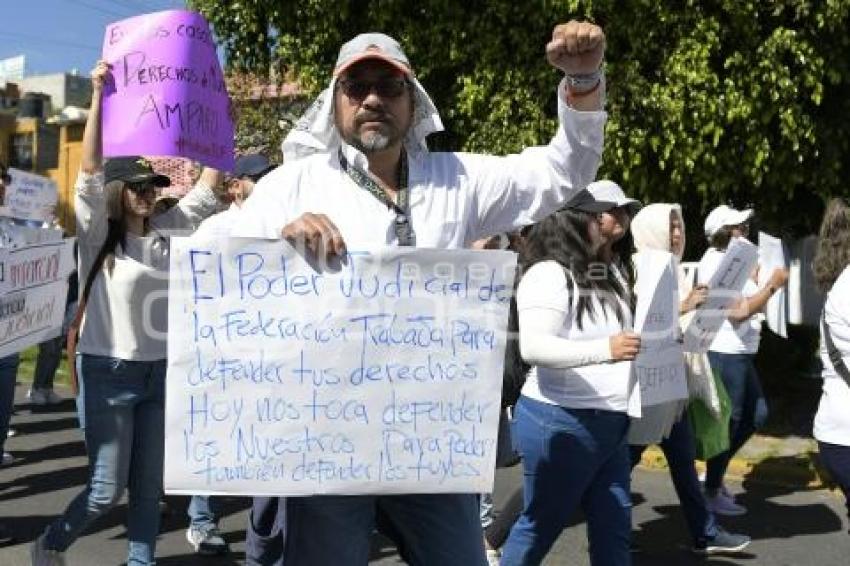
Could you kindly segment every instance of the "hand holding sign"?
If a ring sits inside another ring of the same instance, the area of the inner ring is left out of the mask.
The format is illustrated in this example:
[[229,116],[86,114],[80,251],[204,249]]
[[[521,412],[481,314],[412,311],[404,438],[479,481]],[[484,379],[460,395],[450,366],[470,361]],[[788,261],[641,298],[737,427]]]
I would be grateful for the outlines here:
[[609,343],[610,343],[611,356],[614,361],[627,361],[634,360],[640,350],[640,336],[632,332],[625,331],[610,337]]
[[304,244],[318,257],[327,258],[336,255],[343,256],[346,252],[345,243],[339,230],[333,222],[324,214],[305,213],[282,229],[281,236],[295,245]]
[[93,92],[93,96],[100,96],[102,93],[106,83],[111,80],[111,65],[103,60],[98,60],[94,68],[91,72],[91,76]]

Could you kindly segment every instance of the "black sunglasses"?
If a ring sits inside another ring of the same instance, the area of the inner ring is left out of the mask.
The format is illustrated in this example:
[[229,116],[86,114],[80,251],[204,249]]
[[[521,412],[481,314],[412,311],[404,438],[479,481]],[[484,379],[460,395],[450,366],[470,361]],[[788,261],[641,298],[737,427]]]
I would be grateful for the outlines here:
[[374,91],[379,97],[386,98],[397,98],[401,96],[407,88],[408,84],[404,78],[392,77],[386,77],[373,81],[342,79],[338,81],[338,86],[347,97],[356,100],[360,100],[365,99],[368,95]]
[[149,181],[141,181],[139,182],[126,183],[127,188],[137,195],[142,195],[155,194],[156,190],[156,186]]

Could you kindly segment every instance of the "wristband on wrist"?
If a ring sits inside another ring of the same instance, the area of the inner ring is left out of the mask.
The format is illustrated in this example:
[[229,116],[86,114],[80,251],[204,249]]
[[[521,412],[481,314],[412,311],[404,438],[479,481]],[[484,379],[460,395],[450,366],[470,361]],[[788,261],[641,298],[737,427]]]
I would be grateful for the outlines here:
[[600,68],[590,73],[574,74],[568,74],[565,76],[567,88],[571,95],[578,95],[587,94],[597,89],[604,75],[604,71]]
[[574,107],[576,102],[583,98],[595,93],[600,93],[599,95],[602,101],[602,106],[604,106],[605,92],[605,78],[604,74],[600,72],[596,81],[590,88],[576,92],[570,85],[569,75],[565,78],[564,97],[567,103],[570,107]]

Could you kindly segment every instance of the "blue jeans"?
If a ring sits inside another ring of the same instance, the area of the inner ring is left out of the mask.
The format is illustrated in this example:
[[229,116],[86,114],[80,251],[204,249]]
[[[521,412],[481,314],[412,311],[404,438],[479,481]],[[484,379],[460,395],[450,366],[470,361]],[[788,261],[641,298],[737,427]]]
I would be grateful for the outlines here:
[[2,358],[0,358],[0,457],[2,455],[14,406],[14,400],[16,380],[19,363],[19,354],[16,353]]
[[625,413],[585,409],[571,409],[539,402],[522,396],[516,406],[514,436],[520,448],[524,471],[524,509],[502,550],[501,566],[535,565],[541,562],[578,507],[582,509],[586,517],[591,565],[596,566],[625,566],[631,563],[629,548],[631,532],[630,472],[628,447],[626,441],[629,419]]
[[218,498],[205,495],[192,495],[187,512],[190,519],[190,527],[203,530],[217,525],[218,511]]
[[154,564],[155,545],[160,523],[159,502],[161,498],[164,451],[164,428],[165,360],[150,362],[129,361],[114,358],[79,354],[80,379],[84,382],[85,439],[89,461],[89,480],[85,489],[71,502],[63,515],[47,527],[45,547],[64,552],[93,520],[101,516],[118,503],[125,489],[129,490],[127,533],[129,543],[128,566]]
[[724,476],[730,460],[737,452],[764,423],[768,413],[767,407],[754,361],[755,356],[750,354],[729,354],[709,351],[708,356],[712,371],[719,372],[731,402],[731,414],[729,426],[730,442],[730,449],[707,460],[705,488],[709,492],[714,492],[722,486]]
[[[690,424],[686,413],[673,426],[669,436],[659,443],[667,461],[671,477],[696,548],[702,548],[717,535],[717,525],[715,516],[707,508],[694,463],[695,459],[695,447]],[[646,446],[630,446],[633,467],[637,465]]]
[[371,536],[375,526],[377,512],[392,526],[393,539],[398,541],[401,554],[409,564],[425,566],[486,566],[482,529],[480,524],[478,498],[477,494],[413,494],[409,495],[364,496],[320,496],[287,498],[287,527],[284,563],[288,566],[311,566],[328,564],[365,565],[369,562]]

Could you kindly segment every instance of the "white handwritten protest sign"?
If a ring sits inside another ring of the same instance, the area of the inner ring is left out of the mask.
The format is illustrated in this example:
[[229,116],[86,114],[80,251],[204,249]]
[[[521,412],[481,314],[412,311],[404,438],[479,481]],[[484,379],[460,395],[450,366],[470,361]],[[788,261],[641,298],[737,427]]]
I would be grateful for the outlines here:
[[73,255],[73,238],[64,241],[40,244],[13,249],[3,248],[0,252],[0,357],[9,355],[58,335],[64,318],[67,292],[67,279],[74,266]]
[[635,330],[641,337],[641,349],[633,364],[640,386],[640,397],[642,406],[652,406],[674,400],[688,398],[683,349],[679,340],[678,317],[679,300],[677,278],[673,257],[670,253],[654,250],[646,250],[633,255],[637,277],[636,291],[637,299],[635,322]]
[[743,238],[736,238],[731,241],[717,270],[708,283],[709,291],[708,298],[696,311],[684,334],[684,348],[686,352],[706,353],[714,338],[728,314],[728,309],[737,301],[741,299],[741,292],[747,280],[752,274],[758,259],[757,247]]
[[242,239],[216,240],[176,238],[172,240],[169,316],[165,483],[168,492],[288,495],[388,493],[488,492],[492,487],[495,459],[507,314],[515,266],[514,253],[497,251],[455,251],[391,248],[349,254],[344,264],[318,272],[285,242]]
[[230,104],[212,33],[206,20],[198,13],[182,10],[170,10],[138,16],[110,24],[106,30],[103,47],[103,58],[111,64],[114,81],[105,88],[103,106],[104,155],[109,156],[134,155],[184,157],[197,160],[221,170],[231,170],[233,166],[233,125],[230,113]]
[[[781,239],[775,237],[763,232],[758,233],[758,250],[759,262],[758,283],[760,287],[765,285],[775,269],[788,269],[789,263],[789,254]],[[789,305],[788,294],[784,286],[777,290],[770,298],[765,308],[766,321],[771,331],[787,339],[787,326]]]
[[51,179],[9,167],[9,173],[12,179],[10,184],[6,189],[5,204],[7,214],[15,218],[40,221],[49,221],[53,219],[55,207],[58,201],[57,184]]

